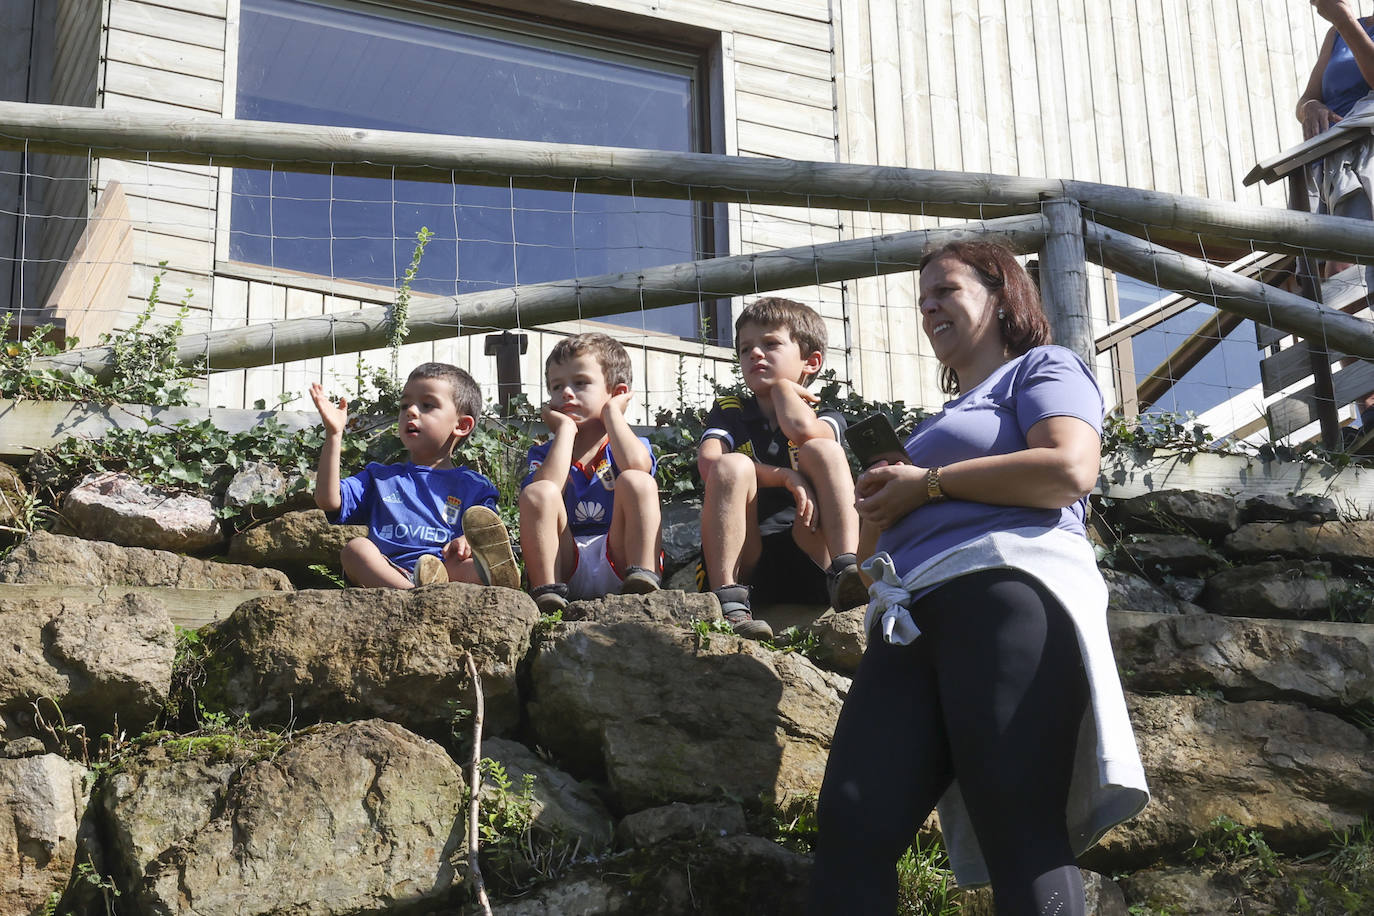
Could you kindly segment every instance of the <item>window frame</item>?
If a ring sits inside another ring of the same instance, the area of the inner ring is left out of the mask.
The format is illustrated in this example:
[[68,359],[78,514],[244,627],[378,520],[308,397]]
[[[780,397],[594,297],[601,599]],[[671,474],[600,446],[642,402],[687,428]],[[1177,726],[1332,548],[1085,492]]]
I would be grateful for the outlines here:
[[[422,0],[308,0],[318,5],[394,17],[426,25],[445,19],[471,34],[486,32],[497,38],[515,38],[535,45],[566,50],[574,46],[601,60],[641,59],[656,65],[668,54],[670,67],[691,75],[691,127],[693,152],[727,153],[725,107],[729,34],[658,18],[561,0],[509,0],[500,11],[477,4]],[[238,266],[330,281],[337,279],[281,266],[234,261],[229,257],[234,193],[233,168],[221,167],[217,195],[218,214],[215,235],[215,265],[232,275]],[[731,254],[728,204],[692,201],[692,249],[699,259]],[[241,20],[240,0],[230,0],[227,12],[223,118],[236,118]],[[734,337],[730,299],[702,299],[698,304],[698,322],[709,322],[709,343],[729,348]],[[636,329],[628,325],[607,325],[670,340],[692,339],[660,331]],[[613,315],[596,320],[607,322]]]

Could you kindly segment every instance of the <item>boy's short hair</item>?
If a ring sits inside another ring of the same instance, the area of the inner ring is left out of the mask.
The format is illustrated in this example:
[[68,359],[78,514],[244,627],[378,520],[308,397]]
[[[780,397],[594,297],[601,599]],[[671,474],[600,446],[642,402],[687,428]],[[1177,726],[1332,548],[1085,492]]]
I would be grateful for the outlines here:
[[[823,320],[817,312],[804,304],[782,297],[764,297],[755,300],[742,311],[735,324],[737,341],[743,325],[753,324],[765,329],[786,328],[794,341],[800,346],[802,357],[806,359],[812,352],[820,352],[824,358],[827,348],[827,331]],[[808,378],[804,383],[809,384],[812,379]]]
[[426,362],[415,367],[408,376],[407,382],[417,379],[437,379],[445,381],[451,386],[454,404],[460,416],[468,415],[480,419],[482,406],[482,394],[477,382],[465,370],[450,364],[438,362]]
[[608,390],[612,390],[619,384],[632,385],[632,369],[628,353],[620,342],[603,333],[590,332],[566,337],[556,344],[546,360],[546,373],[553,364],[567,362],[589,353],[594,355],[604,375]]

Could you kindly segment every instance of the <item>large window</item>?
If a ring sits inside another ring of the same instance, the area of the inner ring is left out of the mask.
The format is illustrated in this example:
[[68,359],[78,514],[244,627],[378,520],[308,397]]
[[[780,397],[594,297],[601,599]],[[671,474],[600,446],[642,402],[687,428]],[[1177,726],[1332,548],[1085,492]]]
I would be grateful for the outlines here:
[[[1253,323],[1247,320],[1240,323],[1188,372],[1172,386],[1162,399],[1151,408],[1151,412],[1202,413],[1244,393],[1259,383],[1259,357]],[[1198,304],[1133,338],[1131,342],[1137,384],[1169,358],[1217,309],[1204,304]],[[1121,316],[1126,317],[1168,295],[1167,291],[1123,274],[1117,274],[1116,281]]]
[[[483,14],[456,14],[446,5],[396,7],[358,0],[241,0],[236,115],[248,119],[683,151],[706,146],[702,55]],[[530,190],[235,169],[228,253],[236,260],[391,286],[405,273],[421,226],[433,232],[415,289],[451,294],[692,260],[710,253],[701,206],[683,202]],[[622,317],[622,323],[688,337],[698,337],[705,316],[694,306],[679,306]]]

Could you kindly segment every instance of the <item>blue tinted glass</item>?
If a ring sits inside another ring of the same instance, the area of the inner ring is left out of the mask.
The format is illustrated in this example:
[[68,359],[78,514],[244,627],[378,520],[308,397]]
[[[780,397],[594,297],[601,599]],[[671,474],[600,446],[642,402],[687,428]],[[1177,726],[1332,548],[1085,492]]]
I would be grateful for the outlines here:
[[[1149,412],[1201,413],[1239,395],[1259,383],[1259,357],[1253,323],[1247,320],[1242,322],[1222,340],[1189,372],[1172,386]],[[1133,338],[1131,342],[1137,384],[1164,362],[1216,309],[1210,306],[1198,304]],[[1116,278],[1121,315],[1125,317],[1166,296],[1168,292],[1120,273]]]
[[[592,50],[486,33],[451,22],[423,22],[300,0],[242,0],[237,103],[238,118],[366,128],[685,151],[693,149],[693,80],[690,70]],[[554,192],[235,169],[229,255],[234,259],[385,285],[395,284],[408,265],[416,234],[423,225],[435,232],[414,285],[418,290],[449,294],[667,264],[697,258],[694,207],[688,202],[576,194]],[[675,307],[644,314],[643,326],[690,337],[697,335],[696,307]],[[624,323],[641,326],[637,314]]]

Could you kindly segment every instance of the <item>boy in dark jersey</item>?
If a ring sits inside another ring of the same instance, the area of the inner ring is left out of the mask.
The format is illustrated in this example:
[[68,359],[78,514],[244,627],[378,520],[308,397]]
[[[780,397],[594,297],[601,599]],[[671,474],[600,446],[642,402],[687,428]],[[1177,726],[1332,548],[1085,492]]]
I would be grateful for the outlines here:
[[604,334],[588,333],[566,338],[556,345],[546,360],[546,380],[550,398],[540,413],[552,436],[548,442],[531,447],[519,502],[521,542],[531,593],[543,614],[561,611],[572,599],[601,597],[613,593],[647,593],[660,588],[660,507],[655,479],[656,459],[648,440],[635,435],[624,414],[631,399],[631,368],[628,354],[620,343]]
[[827,342],[824,322],[814,310],[788,299],[767,296],[749,305],[736,321],[736,342],[744,380],[754,397],[718,399],[708,415],[697,464],[705,486],[702,526],[703,569],[726,619],[739,635],[762,640],[773,636],[770,625],[751,616],[751,596],[760,601],[810,603],[825,595],[837,610],[867,603],[867,593],[855,565],[859,534],[852,477],[840,438],[846,422],[838,412],[816,413],[817,397],[806,388],[821,369]]
[[356,475],[340,481],[341,438],[347,422],[347,398],[331,401],[317,382],[309,389],[326,431],[318,467],[314,499],[333,524],[366,524],[369,536],[352,539],[341,551],[342,566],[349,580],[363,587],[410,588],[419,585],[457,581],[519,588],[519,574],[506,528],[494,511],[498,491],[488,478],[469,468],[453,465],[453,449],[473,431],[481,405],[480,389],[470,375],[454,365],[430,362],[413,369],[401,394],[397,429],[410,460],[388,465],[372,463]]

